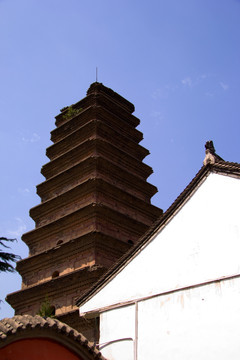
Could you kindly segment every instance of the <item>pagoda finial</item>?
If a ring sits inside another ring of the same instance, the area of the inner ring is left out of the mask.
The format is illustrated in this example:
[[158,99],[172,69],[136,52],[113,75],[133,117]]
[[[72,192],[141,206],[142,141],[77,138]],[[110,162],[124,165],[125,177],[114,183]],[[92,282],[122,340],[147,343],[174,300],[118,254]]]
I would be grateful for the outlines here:
[[206,142],[205,147],[205,155],[206,153],[203,163],[205,165],[210,164],[214,164],[216,162],[220,160],[223,160],[220,156],[216,154],[213,142],[214,141],[210,140]]

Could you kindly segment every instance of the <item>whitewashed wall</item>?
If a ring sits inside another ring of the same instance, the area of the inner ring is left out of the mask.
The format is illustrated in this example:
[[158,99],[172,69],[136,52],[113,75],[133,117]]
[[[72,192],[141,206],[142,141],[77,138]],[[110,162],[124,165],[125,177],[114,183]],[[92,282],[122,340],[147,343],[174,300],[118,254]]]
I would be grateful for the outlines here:
[[[239,359],[240,355],[240,281],[239,278],[229,281],[225,281],[173,294],[164,296],[144,302],[140,308],[139,320],[141,325],[139,329],[139,355],[138,360],[157,358],[167,360],[181,359],[188,360],[193,359],[224,360],[228,359],[235,360]],[[150,335],[145,329],[153,328],[153,333],[154,343],[159,345],[147,348],[145,343],[152,340]],[[157,310],[157,315],[153,310]]]
[[[238,303],[240,304],[238,278],[224,285],[224,296],[218,291],[218,287],[212,284],[181,291],[175,290],[240,274],[240,183],[238,179],[222,175],[210,174],[193,195],[166,226],[155,237],[125,268],[80,309],[80,313],[86,313],[109,307],[123,305],[130,301],[138,301],[139,306],[138,321],[139,338],[138,343],[138,359],[154,358],[165,359],[188,359],[204,357],[208,359],[234,359],[240,356],[239,348],[235,337],[240,335],[238,328],[240,314]],[[111,316],[104,312],[101,316],[101,334],[100,342],[107,339],[117,325],[118,321],[113,321]],[[106,352],[102,353],[111,360],[125,359],[126,352],[121,352],[121,347],[111,355],[111,345]],[[128,321],[121,323],[121,337],[127,337]],[[226,355],[229,343],[234,354]],[[116,308],[115,318],[119,316],[119,322],[122,316]],[[140,301],[146,297],[150,298],[146,301]],[[205,350],[210,354],[207,358]],[[224,337],[226,341],[224,346]]]
[[[134,360],[134,350],[135,328],[135,305],[130,305],[132,306],[123,307],[104,312],[100,316],[100,350],[108,360],[123,359],[122,355],[124,354],[124,360]],[[113,341],[115,343],[106,344]]]
[[[240,359],[240,279],[238,278],[230,281],[226,280],[213,284],[182,291],[140,302],[139,307],[139,321],[138,360],[153,359],[175,360],[176,359],[193,360],[191,359],[224,360],[228,359],[235,360]],[[119,356],[116,360],[122,358]]]
[[[211,360],[224,360],[228,359],[235,360],[240,358],[240,277],[229,280],[224,280],[186,290],[178,291],[165,295],[161,295],[147,300],[138,302],[138,328],[135,330],[135,305],[107,311],[101,315],[101,342],[115,340],[127,337],[133,337],[136,332],[138,333],[137,348],[137,355],[135,359],[141,360],[152,359],[175,360],[200,360],[204,359]],[[108,360],[134,360],[134,343],[130,341],[120,341],[104,347],[101,351]]]

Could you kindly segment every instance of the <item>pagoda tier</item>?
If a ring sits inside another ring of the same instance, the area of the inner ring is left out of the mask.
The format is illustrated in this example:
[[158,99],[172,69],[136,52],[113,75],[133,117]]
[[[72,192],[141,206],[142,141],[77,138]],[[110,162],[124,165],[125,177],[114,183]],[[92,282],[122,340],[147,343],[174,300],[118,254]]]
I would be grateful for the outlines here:
[[[14,308],[17,314],[35,314],[39,309],[41,304],[47,296],[54,307],[56,316],[70,325],[76,327],[77,321],[77,310],[74,299],[89,288],[105,271],[141,237],[162,213],[161,209],[151,205],[151,198],[158,190],[146,180],[153,170],[141,161],[150,153],[138,143],[142,140],[142,134],[136,128],[140,121],[133,114],[134,106],[115,92],[98,83],[94,83],[90,87],[85,98],[70,107],[64,108],[56,118],[56,127],[51,134],[52,145],[47,149],[46,153],[50,160],[41,170],[46,180],[37,186],[37,192],[41,199],[41,203],[29,211],[36,225],[35,229],[24,234],[22,240],[29,246],[29,257],[18,262],[17,269],[23,278],[21,290],[7,296],[7,300]],[[80,330],[90,332],[89,327]]]
[[39,305],[41,304],[48,298],[54,306],[57,314],[60,308],[59,316],[63,316],[74,311],[78,319],[79,317],[75,303],[77,297],[88,289],[102,276],[106,269],[103,267],[93,266],[89,266],[76,271],[72,271],[71,274],[66,274],[41,283],[37,286],[30,286],[7,296],[11,298],[11,304],[14,308],[16,314],[29,314],[31,313],[36,314],[39,310]]

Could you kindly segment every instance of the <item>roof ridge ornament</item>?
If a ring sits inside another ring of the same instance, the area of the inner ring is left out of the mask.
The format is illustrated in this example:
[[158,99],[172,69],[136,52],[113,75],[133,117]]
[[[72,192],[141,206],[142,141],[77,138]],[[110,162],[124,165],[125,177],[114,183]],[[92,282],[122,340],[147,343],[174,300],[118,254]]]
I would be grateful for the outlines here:
[[203,163],[206,167],[207,164],[213,164],[219,161],[219,160],[223,160],[220,156],[216,154],[213,142],[214,141],[210,140],[206,142],[205,147],[205,155],[206,153]]

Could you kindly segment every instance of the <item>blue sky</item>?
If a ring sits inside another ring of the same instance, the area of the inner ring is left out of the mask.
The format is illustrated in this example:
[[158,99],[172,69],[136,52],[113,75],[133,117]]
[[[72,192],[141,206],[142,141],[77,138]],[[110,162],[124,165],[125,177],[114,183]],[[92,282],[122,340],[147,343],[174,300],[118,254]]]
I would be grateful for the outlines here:
[[[239,132],[240,104],[240,1],[234,0],[129,0],[97,0],[86,1],[76,0],[0,0],[0,91],[1,123],[0,130],[1,182],[0,192],[1,198],[0,236],[17,237],[18,243],[13,244],[12,250],[25,258],[28,253],[27,247],[21,240],[21,234],[34,228],[34,223],[28,215],[29,209],[40,202],[34,187],[43,181],[40,169],[48,160],[45,155],[45,150],[50,144],[50,131],[55,127],[54,118],[62,107],[72,104],[84,97],[90,84],[95,81],[95,70],[98,66],[98,80],[135,104],[135,114],[142,121],[138,129],[145,134],[141,144],[152,152],[144,161],[153,168],[154,173],[148,180],[160,190],[151,202],[166,210],[202,166],[205,141],[212,139],[218,154],[226,160],[240,162]],[[18,274],[0,275],[0,299],[4,299],[7,293],[20,289],[21,279]],[[1,303],[0,317],[12,316],[13,312],[7,304]]]

